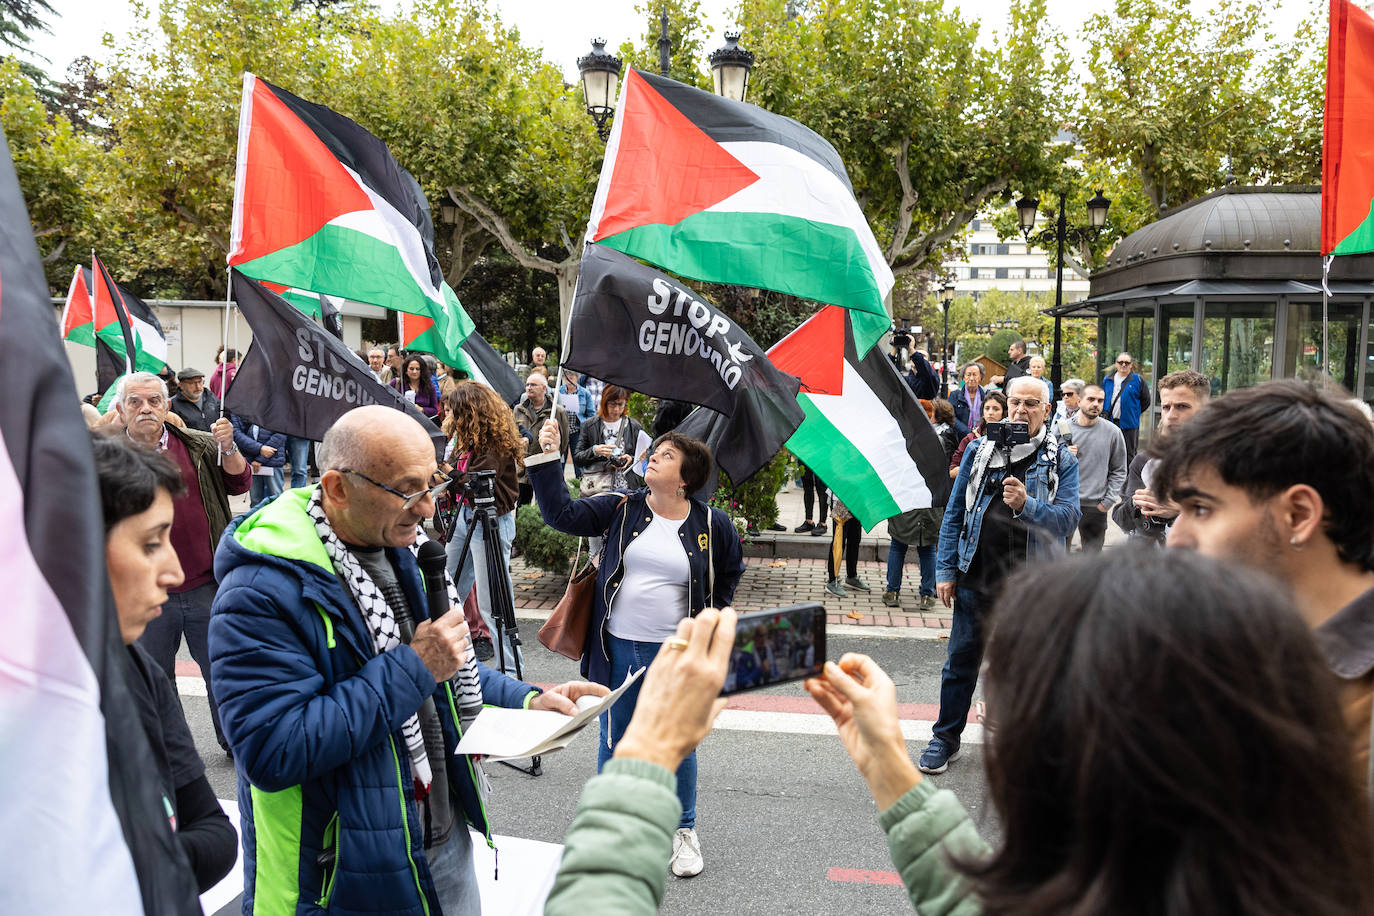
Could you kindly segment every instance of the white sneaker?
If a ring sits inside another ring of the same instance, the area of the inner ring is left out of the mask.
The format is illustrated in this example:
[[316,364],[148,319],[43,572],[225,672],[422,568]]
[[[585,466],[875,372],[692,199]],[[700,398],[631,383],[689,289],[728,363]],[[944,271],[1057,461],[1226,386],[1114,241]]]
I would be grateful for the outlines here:
[[678,828],[673,841],[673,853],[670,863],[672,873],[679,877],[692,877],[701,873],[704,868],[704,862],[701,852],[699,840],[695,830],[690,828]]

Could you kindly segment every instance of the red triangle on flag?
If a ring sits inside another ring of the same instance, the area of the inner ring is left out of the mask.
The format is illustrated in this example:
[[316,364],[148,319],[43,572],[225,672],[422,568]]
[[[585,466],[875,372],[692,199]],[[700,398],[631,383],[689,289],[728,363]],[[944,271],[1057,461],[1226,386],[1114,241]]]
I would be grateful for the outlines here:
[[639,226],[653,224],[674,225],[757,182],[760,177],[725,150],[632,70],[627,76],[622,107],[616,114],[619,133],[614,165],[605,205],[593,241],[598,241]]
[[798,377],[801,381],[801,393],[839,395],[843,393],[843,383],[845,348],[845,309],[829,304],[814,315],[767,351],[768,357],[779,370]]
[[76,328],[93,323],[94,313],[90,292],[86,285],[83,269],[78,265],[75,269],[74,274],[69,290],[63,317],[62,335],[65,339]]
[[403,349],[407,347],[423,334],[432,329],[436,323],[430,317],[406,313],[402,313],[402,339],[400,345]]
[[371,200],[339,160],[283,100],[274,94],[270,86],[250,74],[244,76],[252,88],[246,92],[241,116],[235,203],[233,248],[227,261],[232,267],[304,241],[333,219],[348,213],[374,209]]
[[117,309],[122,307],[122,301],[117,302],[112,280],[105,271],[103,264],[93,256],[92,274],[93,274],[92,306],[94,326],[97,332],[103,331],[111,326],[119,324],[119,315]]

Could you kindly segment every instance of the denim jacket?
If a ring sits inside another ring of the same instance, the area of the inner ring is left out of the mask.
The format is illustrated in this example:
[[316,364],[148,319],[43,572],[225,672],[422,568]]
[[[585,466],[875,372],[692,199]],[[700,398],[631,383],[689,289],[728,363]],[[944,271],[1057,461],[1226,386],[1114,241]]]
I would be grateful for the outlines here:
[[[1029,528],[1028,553],[1030,557],[1050,557],[1064,553],[1064,542],[1076,528],[1081,516],[1079,503],[1078,462],[1065,444],[1058,442],[1058,487],[1053,503],[1049,498],[1049,450],[1042,446],[1026,473],[1027,501],[1016,517],[1025,520]],[[1000,484],[1005,474],[1005,468],[988,468],[983,486],[971,516],[967,511],[966,492],[973,463],[983,438],[974,440],[965,450],[942,521],[937,556],[937,582],[957,581],[957,575],[967,571],[978,547],[982,521],[987,508],[995,494],[1000,499]]]

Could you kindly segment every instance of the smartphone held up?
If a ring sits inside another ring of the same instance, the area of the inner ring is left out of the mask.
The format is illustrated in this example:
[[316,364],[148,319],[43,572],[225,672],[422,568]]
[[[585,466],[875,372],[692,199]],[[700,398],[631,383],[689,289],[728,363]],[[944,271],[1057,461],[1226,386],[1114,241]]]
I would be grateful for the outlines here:
[[722,696],[817,676],[822,672],[826,658],[826,614],[823,604],[813,602],[740,614],[737,619],[734,642]]

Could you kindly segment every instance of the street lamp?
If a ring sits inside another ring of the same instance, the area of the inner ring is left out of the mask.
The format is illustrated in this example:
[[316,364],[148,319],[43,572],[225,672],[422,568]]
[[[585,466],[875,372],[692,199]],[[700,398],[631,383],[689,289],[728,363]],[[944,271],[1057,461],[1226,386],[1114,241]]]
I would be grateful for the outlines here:
[[746,100],[749,76],[755,59],[755,54],[737,46],[741,32],[726,32],[724,36],[726,44],[709,55],[709,61],[713,76],[713,85],[715,94],[741,102]]
[[939,289],[939,302],[943,311],[944,323],[941,375],[942,384],[944,393],[948,395],[949,341],[949,311],[955,296],[955,285],[951,280],[947,280]]
[[614,112],[618,89],[618,83],[622,68],[622,60],[605,52],[605,39],[592,39],[592,52],[578,59],[577,64],[583,88],[587,111],[594,120],[598,136],[605,142],[610,134],[606,124]]
[[[1087,202],[1089,226],[1070,228],[1067,224],[1066,209],[1067,193],[1062,191],[1058,193],[1058,213],[1054,228],[1045,230],[1041,235],[1045,240],[1056,243],[1056,287],[1054,325],[1054,339],[1051,369],[1051,382],[1055,390],[1061,390],[1062,374],[1062,342],[1061,323],[1062,291],[1065,242],[1070,239],[1082,243],[1091,242],[1105,225],[1111,201],[1098,189],[1095,196]],[[1039,202],[1034,198],[1024,197],[1016,203],[1019,225],[1024,236],[1029,244],[1035,224]]]

